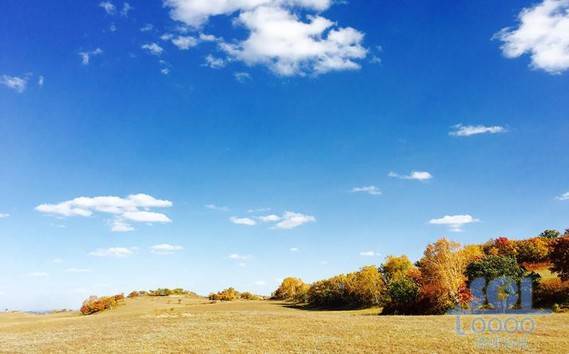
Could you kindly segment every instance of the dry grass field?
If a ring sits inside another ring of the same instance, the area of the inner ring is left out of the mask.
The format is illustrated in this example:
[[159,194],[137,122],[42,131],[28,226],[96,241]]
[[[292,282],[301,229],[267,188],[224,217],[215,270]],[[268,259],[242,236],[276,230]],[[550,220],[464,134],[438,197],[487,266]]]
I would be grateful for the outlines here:
[[[127,300],[126,304],[113,310],[90,316],[82,316],[76,312],[42,315],[15,313],[0,313],[0,353],[64,352],[83,353],[160,353],[181,352],[218,353],[222,352],[239,353],[322,353],[387,353],[398,352],[441,353],[452,352],[461,353],[478,352],[477,343],[480,337],[471,334],[460,337],[455,332],[455,316],[401,317],[377,316],[378,309],[354,311],[313,311],[290,307],[284,303],[269,301],[242,301],[227,303],[210,303],[206,300],[187,297],[142,297]],[[525,336],[528,345],[523,351],[551,353],[569,353],[569,313],[536,317],[536,332]],[[503,344],[496,352],[512,352]],[[511,338],[524,341],[524,337],[518,334]],[[488,339],[497,336],[486,334],[483,338]]]

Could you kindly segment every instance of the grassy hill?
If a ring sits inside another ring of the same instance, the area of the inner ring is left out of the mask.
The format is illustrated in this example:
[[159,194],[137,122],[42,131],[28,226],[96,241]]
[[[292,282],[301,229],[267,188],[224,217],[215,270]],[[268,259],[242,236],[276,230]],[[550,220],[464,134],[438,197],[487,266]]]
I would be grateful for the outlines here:
[[[18,313],[0,313],[0,352],[148,352],[334,352],[338,353],[385,352],[475,352],[474,342],[476,338],[472,335],[461,337],[455,334],[455,318],[451,316],[377,316],[378,309],[351,311],[310,311],[289,306],[285,303],[273,301],[245,301],[210,303],[207,299],[169,296],[165,297],[143,297],[127,299],[125,304],[115,309],[90,316],[82,316],[77,312],[37,315]],[[527,336],[530,352],[569,353],[569,313],[535,317],[537,323],[536,332]]]

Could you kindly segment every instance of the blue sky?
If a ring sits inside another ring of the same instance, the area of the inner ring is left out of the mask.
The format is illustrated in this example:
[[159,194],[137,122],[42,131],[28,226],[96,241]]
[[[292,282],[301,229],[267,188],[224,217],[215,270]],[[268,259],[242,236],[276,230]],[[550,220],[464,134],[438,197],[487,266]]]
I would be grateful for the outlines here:
[[514,238],[532,236],[547,228],[569,228],[569,155],[566,148],[569,131],[568,1],[350,1],[339,4],[327,0],[137,1],[68,1],[3,1],[0,8],[0,308],[35,310],[78,306],[86,296],[160,287],[183,287],[205,294],[230,286],[268,295],[282,278],[291,274],[312,281],[369,264],[379,264],[385,256],[405,254],[418,259],[427,244],[445,235],[466,244],[504,235]]

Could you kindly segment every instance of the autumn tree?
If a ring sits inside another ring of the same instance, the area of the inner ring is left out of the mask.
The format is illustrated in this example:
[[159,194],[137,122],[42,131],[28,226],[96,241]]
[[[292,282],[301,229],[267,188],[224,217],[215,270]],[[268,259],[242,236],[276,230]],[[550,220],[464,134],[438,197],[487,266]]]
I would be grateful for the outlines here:
[[554,243],[550,253],[550,257],[552,264],[551,271],[556,272],[561,279],[561,280],[565,281],[569,280],[569,236],[565,236],[557,239]]
[[302,302],[306,300],[307,293],[310,286],[304,283],[301,279],[292,277],[286,277],[281,283],[277,290],[273,293],[272,298],[279,300],[296,301]]
[[441,239],[434,243],[427,246],[423,257],[419,262],[423,286],[423,296],[428,297],[434,307],[433,312],[443,312],[451,308],[460,303],[466,279],[464,274],[467,264],[467,260],[465,254],[461,253],[462,248],[460,244],[446,239]]

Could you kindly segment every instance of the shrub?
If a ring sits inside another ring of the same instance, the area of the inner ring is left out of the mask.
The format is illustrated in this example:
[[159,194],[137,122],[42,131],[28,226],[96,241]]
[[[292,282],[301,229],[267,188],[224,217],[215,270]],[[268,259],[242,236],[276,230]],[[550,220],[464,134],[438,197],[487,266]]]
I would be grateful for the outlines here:
[[148,296],[168,296],[172,295],[172,290],[165,288],[159,288],[157,289],[148,291]]
[[382,311],[382,314],[412,314],[416,312],[417,302],[419,298],[420,290],[420,286],[410,278],[405,276],[395,278],[390,284],[387,289],[387,294],[388,300]]
[[541,281],[534,290],[533,293],[534,303],[536,307],[550,307],[556,304],[569,304],[569,282],[561,280],[557,278],[553,278],[551,279],[546,279]]
[[549,256],[552,263],[551,271],[558,273],[560,278],[565,281],[569,280],[569,236],[564,236],[564,237],[556,239],[553,245]]
[[263,297],[259,296],[249,292],[242,292],[244,293],[240,293],[240,299],[247,300],[263,300]]
[[141,296],[139,295],[141,294],[137,291],[133,291],[129,293],[127,297],[129,298],[133,298]]
[[234,288],[227,288],[217,293],[209,295],[209,299],[215,301],[233,301],[239,299],[240,295]]
[[124,301],[124,295],[122,294],[112,296],[104,297],[100,297],[92,296],[83,302],[80,312],[84,315],[88,315],[114,308],[120,303]]
[[282,282],[275,292],[272,294],[272,298],[277,300],[281,300],[302,302],[306,301],[309,285],[306,284],[300,279],[292,277],[286,277]]

